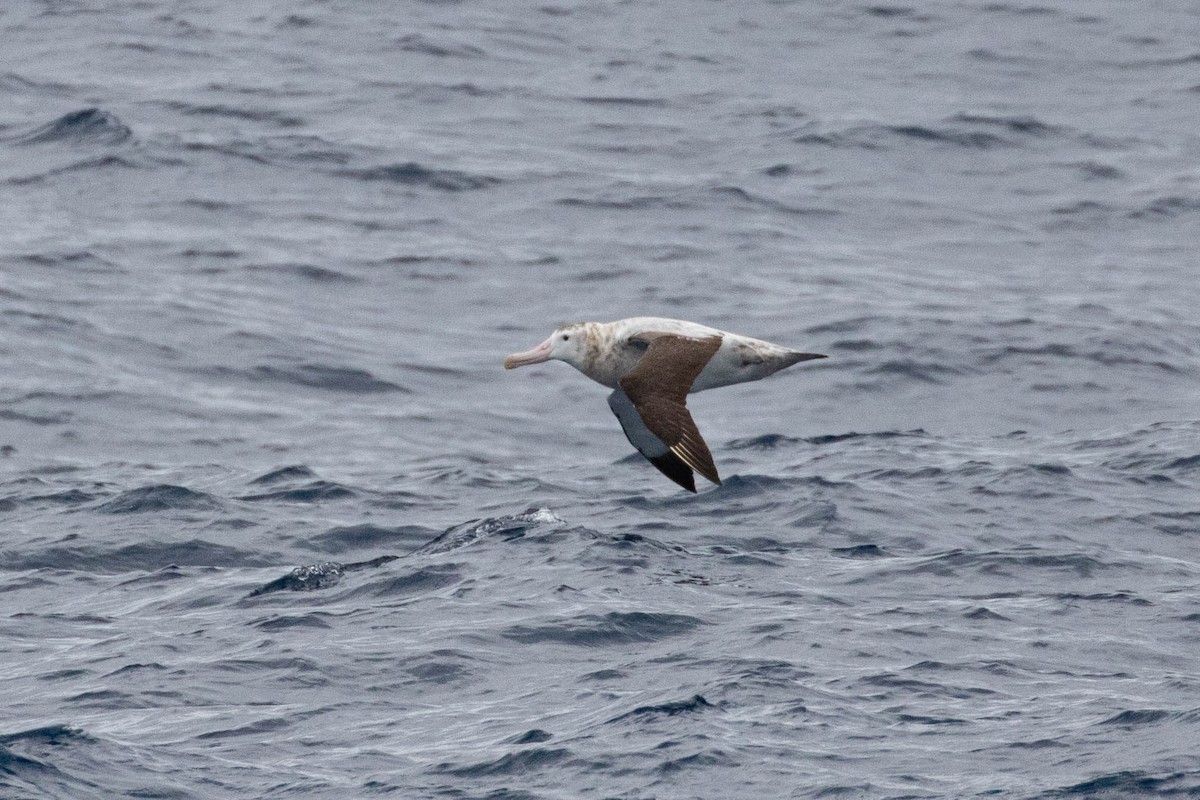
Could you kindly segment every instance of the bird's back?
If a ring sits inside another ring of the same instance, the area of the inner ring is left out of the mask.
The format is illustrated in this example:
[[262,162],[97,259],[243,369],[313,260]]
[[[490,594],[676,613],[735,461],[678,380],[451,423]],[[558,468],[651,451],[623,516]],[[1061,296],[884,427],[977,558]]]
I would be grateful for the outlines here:
[[589,358],[579,368],[585,375],[610,388],[617,388],[619,380],[637,366],[644,350],[629,343],[644,333],[669,333],[700,339],[715,336],[721,336],[721,345],[691,386],[691,393],[763,378],[805,359],[805,354],[765,341],[724,331],[689,321],[657,317],[632,317],[608,323],[594,324],[589,334],[593,339],[589,347]]

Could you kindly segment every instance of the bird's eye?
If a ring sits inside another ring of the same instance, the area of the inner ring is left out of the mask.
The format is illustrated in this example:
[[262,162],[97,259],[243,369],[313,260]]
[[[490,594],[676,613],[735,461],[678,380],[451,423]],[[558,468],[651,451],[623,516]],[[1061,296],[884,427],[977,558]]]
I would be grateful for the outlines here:
[[563,335],[562,338],[563,341],[568,341],[570,337],[568,336],[570,335]]

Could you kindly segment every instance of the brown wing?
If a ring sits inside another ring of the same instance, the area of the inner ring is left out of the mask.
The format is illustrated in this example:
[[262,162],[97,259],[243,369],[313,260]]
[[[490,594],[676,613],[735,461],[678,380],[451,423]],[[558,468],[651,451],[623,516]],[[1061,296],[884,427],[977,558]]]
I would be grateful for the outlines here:
[[696,338],[666,333],[650,332],[633,337],[632,341],[647,343],[647,349],[635,368],[619,380],[619,384],[635,407],[646,428],[663,442],[675,456],[711,482],[719,484],[720,480],[713,458],[686,406],[687,395],[693,382],[721,345],[722,336]]

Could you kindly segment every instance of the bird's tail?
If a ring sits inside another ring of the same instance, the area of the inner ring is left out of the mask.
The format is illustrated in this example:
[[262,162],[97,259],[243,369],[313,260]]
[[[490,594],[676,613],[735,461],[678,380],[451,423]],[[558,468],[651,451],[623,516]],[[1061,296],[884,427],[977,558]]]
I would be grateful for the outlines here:
[[786,367],[804,361],[827,358],[827,355],[794,351],[789,351],[784,360],[783,366]]

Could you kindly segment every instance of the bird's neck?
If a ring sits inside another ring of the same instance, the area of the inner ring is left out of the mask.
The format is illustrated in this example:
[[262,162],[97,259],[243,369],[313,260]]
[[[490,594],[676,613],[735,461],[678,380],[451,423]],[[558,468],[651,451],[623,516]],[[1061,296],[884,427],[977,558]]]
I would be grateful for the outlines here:
[[611,388],[615,388],[619,379],[627,372],[618,346],[619,332],[614,329],[614,323],[600,323],[591,322],[583,324],[583,333],[586,346],[577,363],[571,362],[578,370],[591,379]]

